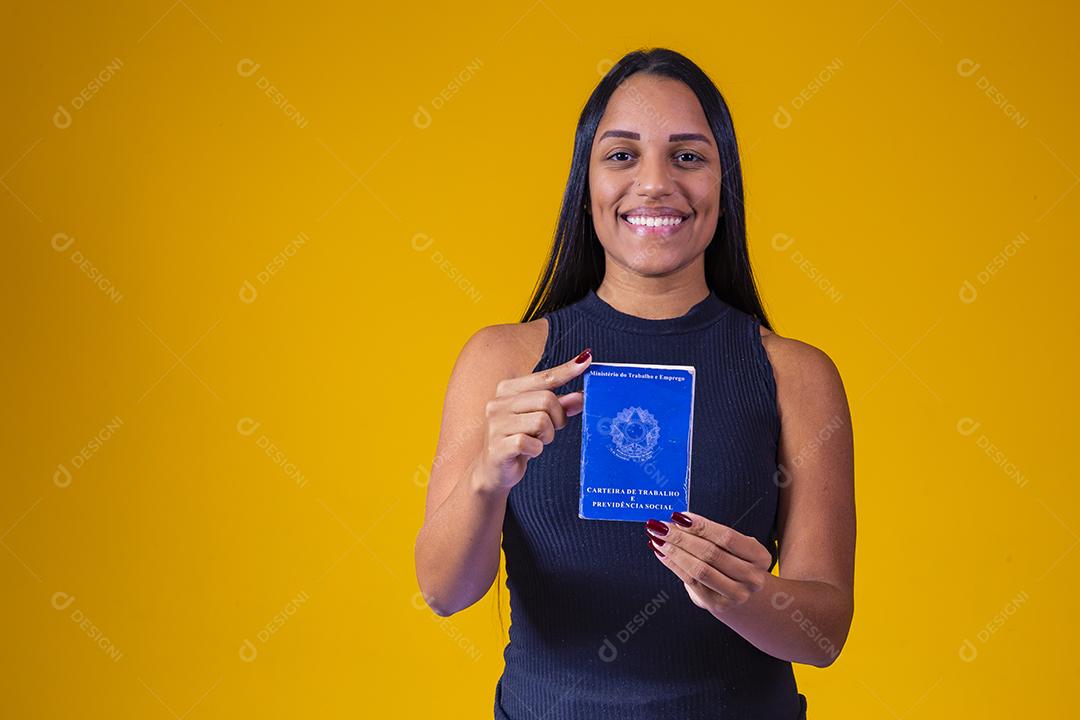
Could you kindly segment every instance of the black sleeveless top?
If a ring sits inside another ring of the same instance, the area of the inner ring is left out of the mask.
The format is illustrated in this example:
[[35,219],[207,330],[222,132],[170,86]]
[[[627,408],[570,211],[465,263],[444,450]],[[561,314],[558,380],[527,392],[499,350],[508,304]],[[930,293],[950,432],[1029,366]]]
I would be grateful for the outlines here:
[[[496,720],[627,720],[631,715],[659,720],[798,719],[805,716],[805,698],[797,690],[791,663],[764,653],[690,600],[681,580],[652,554],[643,523],[578,519],[581,419],[577,414],[528,465],[524,477],[508,494],[502,538],[511,608],[510,640],[504,651],[505,669],[494,690]],[[548,314],[548,337],[535,371],[565,362],[591,346],[594,361],[696,366],[690,510],[758,539],[772,552],[775,566],[778,487],[775,481],[780,426],[773,373],[759,335],[759,320],[722,301],[714,292],[678,318],[646,319],[618,311],[590,290],[584,298]],[[554,392],[561,394],[583,389],[580,375]]]

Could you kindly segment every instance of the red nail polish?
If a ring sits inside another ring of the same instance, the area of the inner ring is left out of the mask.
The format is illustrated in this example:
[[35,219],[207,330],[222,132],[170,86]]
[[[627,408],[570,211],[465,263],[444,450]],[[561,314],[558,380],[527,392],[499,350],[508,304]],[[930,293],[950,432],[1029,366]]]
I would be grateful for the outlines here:
[[648,519],[646,523],[646,527],[661,535],[666,535],[668,532],[668,527],[660,521],[653,519]]
[[662,558],[667,556],[662,553],[654,546],[652,542],[655,539],[650,537],[649,540],[649,546],[658,557]]
[[587,348],[575,358],[575,363],[579,364],[584,362],[588,359],[591,354],[591,348]]
[[673,512],[671,517],[672,521],[684,527],[689,527],[692,525],[692,521],[690,517],[680,512],[676,511],[677,512]]

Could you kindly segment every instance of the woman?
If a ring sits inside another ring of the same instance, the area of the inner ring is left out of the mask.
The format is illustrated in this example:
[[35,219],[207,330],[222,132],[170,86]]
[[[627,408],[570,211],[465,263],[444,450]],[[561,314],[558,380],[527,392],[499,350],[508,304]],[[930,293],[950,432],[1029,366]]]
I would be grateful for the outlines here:
[[[694,63],[674,51],[631,52],[610,70],[592,94],[580,117],[568,185],[549,263],[522,322],[482,328],[466,342],[451,373],[423,525],[416,543],[416,571],[421,590],[436,614],[451,615],[484,597],[499,571],[500,539],[505,552],[512,613],[504,670],[495,690],[495,717],[507,720],[648,717],[655,718],[805,718],[806,698],[795,687],[792,662],[829,666],[845,643],[853,613],[855,521],[851,420],[841,379],[829,356],[810,345],[772,333],[756,291],[747,253],[739,156],[730,114],[720,92]],[[697,370],[692,448],[691,511],[640,523],[582,520],[578,512],[583,374],[595,357],[606,362],[693,365]]]

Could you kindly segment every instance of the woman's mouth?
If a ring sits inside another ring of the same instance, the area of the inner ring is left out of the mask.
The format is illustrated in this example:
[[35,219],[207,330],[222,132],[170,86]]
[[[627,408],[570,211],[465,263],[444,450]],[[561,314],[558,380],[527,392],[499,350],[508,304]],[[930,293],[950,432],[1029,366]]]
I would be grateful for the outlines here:
[[668,237],[677,233],[688,223],[690,216],[668,215],[653,216],[641,215],[620,215],[620,223],[624,224],[636,235],[640,237]]

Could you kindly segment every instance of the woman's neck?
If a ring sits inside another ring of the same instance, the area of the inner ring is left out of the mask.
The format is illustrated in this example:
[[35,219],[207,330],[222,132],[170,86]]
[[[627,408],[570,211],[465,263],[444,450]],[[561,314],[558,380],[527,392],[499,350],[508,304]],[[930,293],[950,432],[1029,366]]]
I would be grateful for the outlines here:
[[607,274],[596,291],[598,297],[621,312],[647,319],[662,319],[680,317],[686,314],[689,309],[700,302],[709,295],[710,290],[702,274],[692,278],[676,279],[670,277],[660,278],[646,278],[638,276],[631,278],[620,278]]

